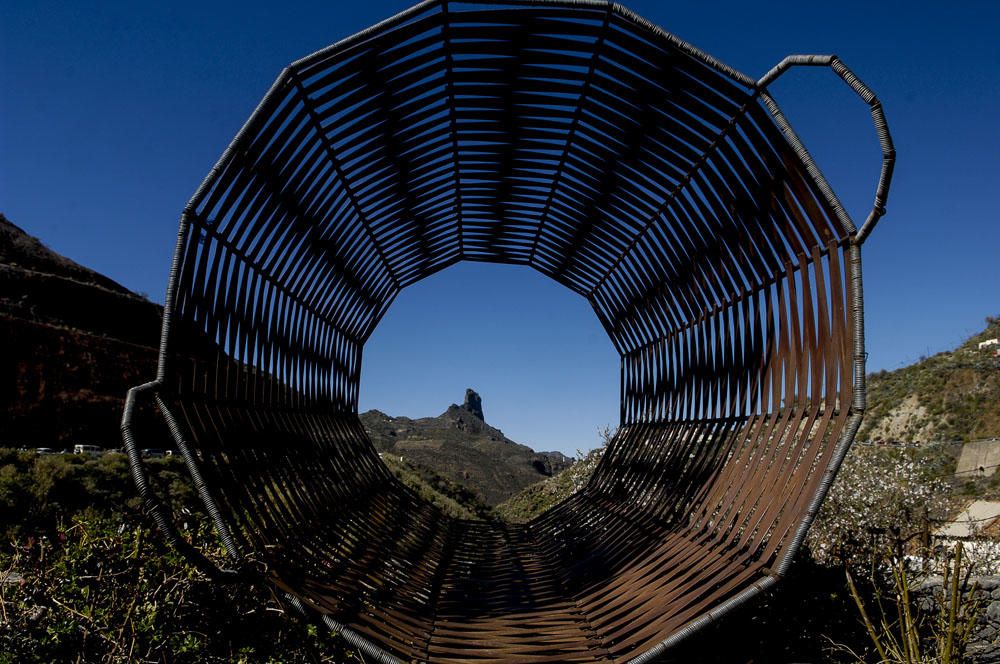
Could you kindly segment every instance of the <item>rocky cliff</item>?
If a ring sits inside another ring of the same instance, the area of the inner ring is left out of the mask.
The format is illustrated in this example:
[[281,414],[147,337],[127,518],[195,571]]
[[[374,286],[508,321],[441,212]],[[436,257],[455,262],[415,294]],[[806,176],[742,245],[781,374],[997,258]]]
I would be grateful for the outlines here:
[[361,419],[375,446],[383,454],[399,456],[412,463],[427,467],[444,477],[473,489],[491,505],[496,505],[528,486],[558,473],[572,465],[573,460],[558,452],[537,452],[506,437],[502,431],[484,422],[482,398],[470,388],[462,405],[453,404],[439,416],[415,419],[404,417],[392,417],[375,409],[361,414]]

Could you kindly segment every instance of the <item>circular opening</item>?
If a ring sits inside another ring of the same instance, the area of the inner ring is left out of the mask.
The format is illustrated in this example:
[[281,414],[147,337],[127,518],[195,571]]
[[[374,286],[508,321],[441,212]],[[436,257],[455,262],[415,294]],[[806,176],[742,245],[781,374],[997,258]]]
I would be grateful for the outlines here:
[[[461,263],[407,288],[396,299],[364,347],[359,412],[371,439],[386,464],[411,487],[452,497],[478,515],[486,513],[475,509],[477,498],[492,508],[535,484],[555,475],[602,443],[599,432],[617,424],[620,359],[587,301],[530,268],[478,263]],[[481,401],[481,409],[466,407],[470,388]],[[458,495],[452,482],[471,490],[475,495]]]

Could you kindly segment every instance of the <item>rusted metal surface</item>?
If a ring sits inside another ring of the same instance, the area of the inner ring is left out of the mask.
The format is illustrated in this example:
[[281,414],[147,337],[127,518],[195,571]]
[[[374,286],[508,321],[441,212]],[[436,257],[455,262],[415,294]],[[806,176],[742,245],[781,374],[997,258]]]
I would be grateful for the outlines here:
[[[857,429],[865,403],[859,234],[766,91],[766,84],[793,64],[828,64],[873,108],[886,163],[864,238],[884,209],[894,153],[878,100],[836,57],[789,59],[757,83],[618,6],[595,2],[467,4],[434,0],[290,65],[281,75],[185,209],[168,292],[159,376],[142,391],[154,391],[239,571],[253,561],[294,604],[319,615],[379,661],[596,662],[646,661],[775,581],[785,570]],[[622,359],[621,427],[587,488],[525,526],[446,519],[399,483],[381,463],[356,415],[364,343],[401,289],[462,260],[528,265],[588,299]],[[127,446],[135,447],[126,415]]]

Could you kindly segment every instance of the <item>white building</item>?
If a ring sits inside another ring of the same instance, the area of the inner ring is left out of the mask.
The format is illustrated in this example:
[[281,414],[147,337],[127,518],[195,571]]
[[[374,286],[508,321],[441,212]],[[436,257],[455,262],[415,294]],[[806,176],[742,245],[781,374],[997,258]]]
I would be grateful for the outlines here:
[[973,501],[951,522],[934,532],[934,542],[945,549],[952,549],[958,541],[962,543],[965,560],[974,566],[976,574],[997,575],[1000,571],[1000,540],[997,535],[1000,524],[1000,502],[990,501]]
[[992,501],[972,501],[953,521],[943,526],[934,533],[935,537],[946,541],[967,540],[981,538],[1000,524],[1000,502]]

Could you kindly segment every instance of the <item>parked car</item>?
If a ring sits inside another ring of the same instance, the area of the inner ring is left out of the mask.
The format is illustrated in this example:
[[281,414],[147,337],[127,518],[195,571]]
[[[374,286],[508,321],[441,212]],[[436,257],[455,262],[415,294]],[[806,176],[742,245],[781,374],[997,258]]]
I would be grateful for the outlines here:
[[168,455],[165,450],[156,448],[141,449],[141,454],[142,458],[163,458]]
[[73,450],[73,454],[80,454],[99,455],[103,453],[103,448],[95,445],[81,444],[75,444]]
[[35,448],[35,453],[39,455],[52,455],[57,454],[57,451],[51,448],[44,447]]

